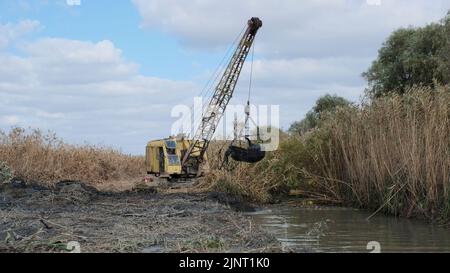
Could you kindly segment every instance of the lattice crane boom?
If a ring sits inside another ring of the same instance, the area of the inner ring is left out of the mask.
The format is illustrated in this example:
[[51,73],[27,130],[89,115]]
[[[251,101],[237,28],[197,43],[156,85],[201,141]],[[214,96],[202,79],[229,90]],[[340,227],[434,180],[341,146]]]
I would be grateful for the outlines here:
[[190,166],[196,168],[202,163],[206,152],[218,125],[232,97],[243,66],[253,44],[256,35],[258,31],[262,26],[262,22],[259,18],[253,17],[248,22],[248,26],[219,82],[211,99],[202,117],[201,123],[195,134],[190,146],[183,157],[182,164],[182,168],[186,170]]

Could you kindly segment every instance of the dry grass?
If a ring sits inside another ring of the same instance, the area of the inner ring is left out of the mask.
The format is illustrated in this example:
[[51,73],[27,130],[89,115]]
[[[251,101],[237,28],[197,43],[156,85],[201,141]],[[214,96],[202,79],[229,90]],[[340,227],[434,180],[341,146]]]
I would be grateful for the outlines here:
[[12,169],[14,177],[18,179],[30,182],[37,182],[47,184],[52,184],[61,181],[82,181],[92,185],[98,186],[115,184],[142,176],[145,169],[143,157],[125,155],[115,150],[108,148],[92,146],[77,146],[66,144],[52,133],[44,134],[38,130],[34,130],[30,132],[20,128],[14,128],[7,134],[0,132],[0,161],[2,161]]
[[264,160],[256,164],[238,163],[230,159],[230,164],[221,169],[218,167],[222,165],[225,150],[228,148],[229,143],[217,142],[212,143],[208,152],[208,156],[212,172],[208,174],[200,185],[208,190],[212,190],[230,193],[230,194],[242,196],[249,200],[264,203],[273,201],[274,196],[286,190],[289,181],[296,181],[301,172],[300,168],[295,164],[287,151],[287,141],[284,133],[280,136],[284,141],[282,147],[277,151],[269,153]]
[[[282,136],[280,150],[271,153],[262,161],[256,164],[232,163],[230,169],[217,169],[222,161],[226,145],[216,142],[211,144],[208,154],[212,172],[201,181],[195,190],[207,190],[221,191],[242,196],[252,201],[269,202],[278,194],[294,189],[306,196],[339,203],[349,203],[357,206],[399,215],[449,219],[450,215],[450,88],[441,87],[434,90],[415,88],[401,96],[393,95],[383,97],[357,107],[342,108],[323,120],[319,128],[300,138]],[[8,135],[0,133],[0,161],[4,161],[13,171],[15,177],[27,181],[37,181],[49,184],[63,180],[84,181],[99,188],[122,184],[118,181],[130,181],[139,177],[145,169],[143,158],[124,155],[114,150],[90,146],[69,146],[51,134],[44,135],[38,131],[27,133],[21,129],[14,129]]]
[[[412,89],[404,95],[390,95],[356,107],[344,107],[324,118],[318,128],[301,137],[293,136],[283,138],[279,150],[268,155],[266,159],[256,165],[238,164],[234,170],[215,170],[205,180],[202,186],[243,196],[251,200],[265,202],[271,201],[274,195],[294,190],[304,196],[322,202],[351,204],[356,206],[389,213],[397,215],[423,217],[431,219],[441,218],[449,220],[450,216],[450,91],[448,87],[441,87],[436,90],[417,88]],[[223,146],[216,143],[210,151],[213,169],[222,157],[217,146]]]
[[410,90],[404,96],[393,95],[374,100],[368,105],[357,108],[342,109],[334,116],[329,118],[321,130],[328,136],[321,144],[317,159],[317,169],[311,171],[319,187],[333,197],[352,202],[361,207],[375,208],[398,215],[426,217],[430,218],[443,217],[448,219],[450,209],[450,88],[441,87],[436,90],[417,88]]

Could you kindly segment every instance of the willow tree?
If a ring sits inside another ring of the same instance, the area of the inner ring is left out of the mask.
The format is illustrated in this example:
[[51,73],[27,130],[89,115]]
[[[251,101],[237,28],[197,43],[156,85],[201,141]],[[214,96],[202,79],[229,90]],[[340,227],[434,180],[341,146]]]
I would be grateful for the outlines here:
[[441,85],[450,84],[450,10],[448,15],[438,23],[433,23],[424,27],[412,28],[403,28],[395,31],[391,35],[384,43],[378,53],[377,58],[367,72],[363,73],[363,77],[367,79],[369,84],[368,93],[374,97],[378,97],[390,92],[404,93],[407,88],[414,86],[422,86],[433,87],[437,84]]

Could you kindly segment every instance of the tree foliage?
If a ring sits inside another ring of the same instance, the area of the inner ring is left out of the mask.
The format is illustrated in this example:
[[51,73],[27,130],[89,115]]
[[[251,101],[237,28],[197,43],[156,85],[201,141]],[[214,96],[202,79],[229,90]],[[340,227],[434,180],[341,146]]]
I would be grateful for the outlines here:
[[332,112],[338,107],[342,107],[349,106],[350,102],[343,98],[336,95],[331,95],[327,94],[327,95],[321,97],[317,100],[315,105],[313,109],[308,112],[303,120],[293,123],[288,131],[291,133],[303,134],[318,126],[321,118],[322,118],[323,114]]
[[413,86],[424,86],[434,88],[436,84],[447,85],[450,81],[450,10],[448,15],[438,23],[433,23],[424,27],[414,28],[413,27],[400,29],[392,33],[379,51],[377,58],[367,72],[362,75],[368,80],[369,84],[368,93],[373,97],[378,97],[390,92],[404,93],[404,91]]

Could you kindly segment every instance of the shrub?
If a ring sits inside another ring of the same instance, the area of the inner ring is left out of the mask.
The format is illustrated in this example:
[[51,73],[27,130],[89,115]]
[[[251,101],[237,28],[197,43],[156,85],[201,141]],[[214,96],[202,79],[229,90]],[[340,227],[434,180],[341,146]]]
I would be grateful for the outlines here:
[[13,177],[13,175],[10,169],[5,163],[0,161],[0,184],[2,183],[6,183],[10,182]]

